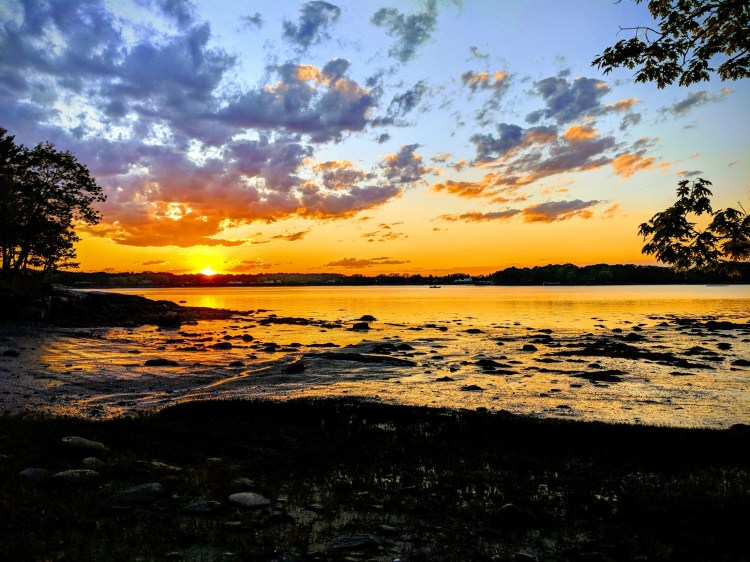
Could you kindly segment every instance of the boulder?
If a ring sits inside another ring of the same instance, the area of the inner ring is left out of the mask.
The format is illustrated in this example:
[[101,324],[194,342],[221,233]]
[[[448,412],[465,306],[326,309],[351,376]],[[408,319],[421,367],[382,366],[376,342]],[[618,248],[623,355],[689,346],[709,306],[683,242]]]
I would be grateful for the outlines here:
[[55,473],[50,477],[50,481],[58,484],[75,486],[84,484],[92,481],[98,478],[100,474],[96,471],[87,469],[73,469]]
[[30,467],[23,470],[19,473],[19,476],[28,480],[37,482],[45,480],[49,477],[50,473],[49,471],[43,468],[34,467]]

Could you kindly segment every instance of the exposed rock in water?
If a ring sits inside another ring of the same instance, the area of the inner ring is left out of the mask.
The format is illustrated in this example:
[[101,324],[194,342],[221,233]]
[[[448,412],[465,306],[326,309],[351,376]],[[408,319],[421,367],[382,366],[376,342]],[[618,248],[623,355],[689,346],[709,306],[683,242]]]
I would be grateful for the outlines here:
[[353,324],[351,329],[355,331],[365,331],[370,329],[369,323],[365,322],[357,322]]
[[301,361],[298,361],[289,365],[288,365],[283,369],[284,373],[291,374],[298,374],[304,372],[306,368],[305,364]]
[[599,370],[591,372],[583,372],[572,375],[573,377],[586,379],[591,381],[600,382],[622,382],[620,376],[626,374],[625,372],[617,369],[613,369],[609,370]]
[[213,500],[197,500],[199,501],[192,502],[184,507],[183,511],[190,514],[200,515],[213,513],[221,509],[222,505],[220,502]]
[[460,390],[463,391],[481,391],[485,390],[477,385],[471,384],[473,385],[466,385],[461,387]]
[[18,350],[12,349],[8,349],[4,351],[3,350],[2,356],[7,357],[19,357],[20,353]]
[[435,378],[435,382],[452,382],[456,380],[448,376],[444,376],[436,379]]
[[525,351],[532,352],[538,351],[538,349],[535,345],[531,344],[524,344],[522,348],[521,347],[521,351]]
[[306,354],[305,357],[320,358],[331,360],[336,360],[351,361],[367,363],[376,363],[400,366],[415,366],[416,362],[405,359],[394,357],[378,355],[373,355],[350,352],[323,352],[318,354]]
[[373,322],[377,320],[374,316],[368,314],[360,317],[358,320],[364,322]]
[[596,356],[637,360],[644,359],[658,362],[662,364],[684,368],[714,369],[712,366],[699,363],[694,363],[667,352],[656,352],[642,349],[622,342],[600,339],[590,343],[572,344],[572,347],[580,347],[580,349],[560,351],[556,352],[552,355],[563,356]]
[[179,366],[178,362],[172,360],[161,358],[154,359],[150,359],[145,362],[143,366]]
[[380,545],[380,541],[368,534],[352,534],[350,535],[346,535],[335,538],[330,544],[331,549],[335,551],[357,551],[364,550],[366,551],[377,550]]

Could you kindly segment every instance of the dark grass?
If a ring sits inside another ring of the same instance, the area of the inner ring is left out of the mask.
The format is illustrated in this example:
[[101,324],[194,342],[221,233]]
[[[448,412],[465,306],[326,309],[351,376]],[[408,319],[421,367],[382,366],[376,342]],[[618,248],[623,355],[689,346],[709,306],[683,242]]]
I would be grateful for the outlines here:
[[[201,402],[182,405],[153,414],[105,421],[27,416],[0,416],[0,550],[5,560],[339,560],[515,560],[526,554],[540,560],[747,560],[747,523],[750,519],[750,434],[744,426],[725,431],[677,429],[529,419],[500,413],[430,409],[333,399],[327,400]],[[76,487],[28,482],[18,476],[19,470],[36,465],[54,471],[79,467],[83,453],[66,451],[55,442],[68,434],[104,442],[111,449],[98,481]],[[166,492],[155,499],[133,504],[112,500],[114,491],[149,482],[161,482]],[[254,490],[279,503],[266,509],[246,510],[227,501],[230,493]],[[203,516],[184,513],[185,505],[198,498],[222,501],[219,511]],[[182,469],[172,473],[143,467],[142,461],[157,460]],[[252,488],[231,484],[238,476],[254,480]]]

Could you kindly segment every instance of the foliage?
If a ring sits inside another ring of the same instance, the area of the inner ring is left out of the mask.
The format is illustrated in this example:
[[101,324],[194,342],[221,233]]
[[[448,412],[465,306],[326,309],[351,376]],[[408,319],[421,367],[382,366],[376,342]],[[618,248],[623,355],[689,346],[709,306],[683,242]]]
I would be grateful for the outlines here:
[[[711,269],[720,264],[723,257],[735,260],[747,260],[750,256],[750,218],[745,211],[729,208],[713,212],[710,201],[711,191],[706,187],[712,185],[710,181],[699,178],[692,182],[685,180],[680,181],[677,191],[678,199],[675,204],[663,211],[656,214],[647,222],[640,225],[639,232],[647,241],[642,251],[647,254],[653,255],[661,262],[673,265],[677,270],[687,270],[692,268]],[[703,230],[699,230],[690,218],[711,215],[713,219]]]
[[[648,9],[658,24],[658,30],[645,26],[620,29],[634,31],[635,35],[629,39],[622,39],[595,58],[592,64],[603,70],[605,74],[617,67],[636,68],[635,82],[655,82],[660,89],[676,81],[683,86],[709,80],[709,72],[716,72],[721,80],[736,80],[750,76],[750,4],[745,0],[649,0]],[[710,66],[714,60],[721,61],[718,67]],[[638,4],[644,0],[635,0]]]
[[51,271],[61,268],[76,267],[74,245],[79,239],[75,232],[75,225],[81,223],[91,225],[98,223],[100,216],[91,205],[105,200],[102,190],[91,176],[87,168],[68,151],[60,152],[51,143],[41,143],[32,149],[14,143],[14,137],[7,134],[7,130],[0,126],[0,247],[2,251],[2,271],[5,276],[29,269]]

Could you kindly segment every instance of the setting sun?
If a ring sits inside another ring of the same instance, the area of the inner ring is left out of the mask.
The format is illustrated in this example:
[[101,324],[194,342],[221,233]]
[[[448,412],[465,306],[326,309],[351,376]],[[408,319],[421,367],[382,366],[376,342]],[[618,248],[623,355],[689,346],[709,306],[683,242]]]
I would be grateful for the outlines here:
[[206,267],[198,272],[201,274],[207,276],[212,276],[217,274],[218,273],[209,266],[206,266]]

